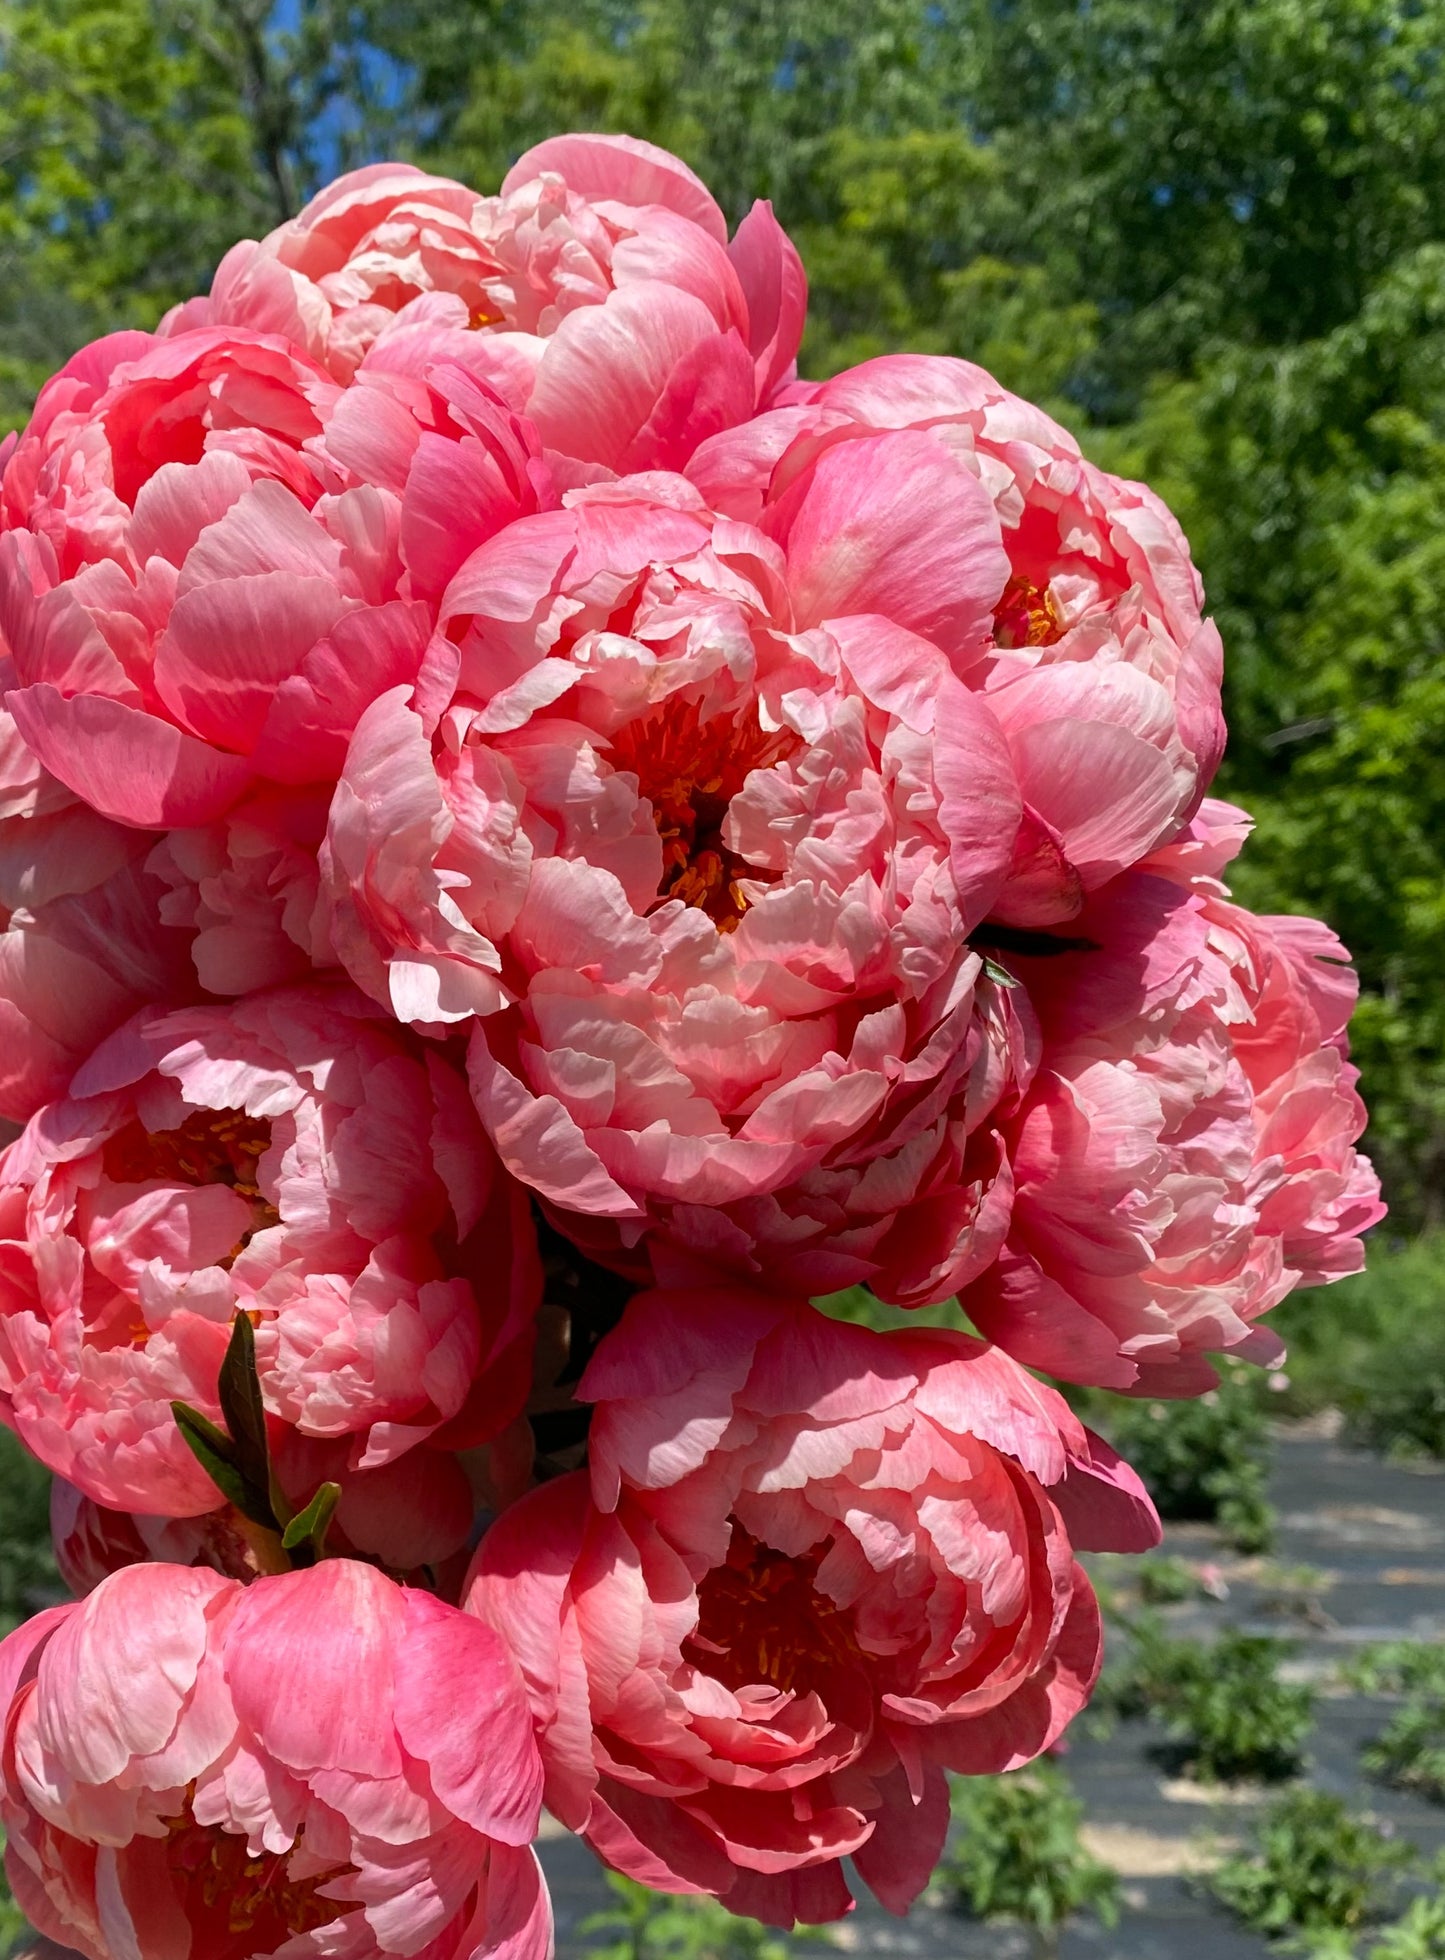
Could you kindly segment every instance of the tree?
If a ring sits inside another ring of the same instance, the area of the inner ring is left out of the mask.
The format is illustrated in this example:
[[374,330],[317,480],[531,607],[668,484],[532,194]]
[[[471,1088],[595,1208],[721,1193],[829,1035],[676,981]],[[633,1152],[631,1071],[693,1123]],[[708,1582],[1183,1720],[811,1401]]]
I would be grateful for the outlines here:
[[332,169],[371,154],[401,123],[396,77],[370,38],[372,0],[302,0],[293,29],[275,30],[270,0],[0,0],[0,428],[24,414],[37,385],[83,340],[124,325],[150,326],[169,304],[207,288],[217,260],[237,237],[262,233],[289,215]]

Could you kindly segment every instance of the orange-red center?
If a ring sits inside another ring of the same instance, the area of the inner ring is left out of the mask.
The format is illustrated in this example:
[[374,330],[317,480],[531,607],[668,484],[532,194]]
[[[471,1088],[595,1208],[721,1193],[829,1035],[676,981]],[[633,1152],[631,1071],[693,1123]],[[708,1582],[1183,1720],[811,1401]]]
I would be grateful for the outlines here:
[[1029,648],[1053,644],[1064,635],[1064,622],[1051,592],[1038,586],[1023,575],[1015,575],[1009,580],[994,615],[996,645],[1005,649]]
[[707,1574],[698,1589],[699,1615],[697,1629],[683,1648],[686,1659],[732,1689],[767,1683],[782,1691],[826,1691],[830,1679],[863,1663],[849,1612],[823,1593],[816,1582],[826,1542],[795,1559],[759,1542],[735,1521],[727,1560]]
[[288,1876],[292,1852],[252,1856],[244,1836],[195,1822],[188,1801],[185,1811],[170,1821],[166,1858],[196,1938],[195,1951],[207,1960],[244,1960],[276,1951],[294,1936],[320,1928],[348,1911],[346,1903],[321,1897],[319,1888],[354,1872],[350,1865],[340,1865],[299,1881]]
[[735,928],[749,905],[740,881],[775,876],[751,867],[723,842],[722,829],[729,805],[754,770],[773,766],[797,749],[799,739],[788,730],[766,731],[754,713],[736,720],[720,713],[703,722],[696,702],[664,702],[613,736],[610,759],[615,769],[635,774],[641,796],[650,802],[663,850],[663,874],[658,888],[660,900],[673,899],[705,911],[724,932]]

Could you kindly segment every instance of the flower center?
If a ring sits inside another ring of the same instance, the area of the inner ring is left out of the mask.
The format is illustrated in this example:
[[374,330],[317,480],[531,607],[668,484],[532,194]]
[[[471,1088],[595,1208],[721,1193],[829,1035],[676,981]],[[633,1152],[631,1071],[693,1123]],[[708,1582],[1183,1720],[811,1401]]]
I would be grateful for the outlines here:
[[821,1543],[799,1558],[789,1557],[757,1541],[735,1520],[727,1560],[707,1574],[698,1590],[699,1614],[697,1629],[684,1645],[685,1658],[733,1690],[766,1682],[784,1692],[823,1690],[832,1677],[861,1665],[864,1659],[853,1632],[852,1616],[818,1589],[815,1578],[828,1544]]
[[345,1902],[319,1897],[321,1887],[355,1872],[351,1865],[339,1865],[299,1880],[289,1877],[289,1865],[303,1838],[300,1832],[291,1851],[251,1856],[245,1836],[195,1822],[188,1799],[185,1811],[169,1821],[167,1862],[179,1889],[185,1914],[197,1936],[197,1950],[208,1960],[246,1960],[276,1951],[294,1937],[323,1927],[351,1910]]
[[260,1193],[257,1177],[258,1162],[271,1143],[270,1123],[234,1110],[197,1110],[176,1129],[150,1133],[135,1119],[106,1141],[103,1160],[106,1176],[117,1182],[139,1182],[155,1179],[190,1185],[225,1184],[272,1214],[271,1222],[277,1222],[274,1210]]
[[[248,1201],[254,1221],[221,1264],[228,1269],[257,1232],[280,1224],[280,1212],[260,1191],[257,1173],[260,1158],[271,1145],[270,1123],[234,1110],[197,1110],[176,1129],[151,1133],[136,1119],[110,1137],[104,1146],[103,1165],[106,1176],[119,1184],[155,1180],[197,1186],[223,1183]],[[143,1341],[150,1333],[141,1322],[134,1336]]]
[[734,930],[750,903],[739,887],[741,878],[770,879],[778,874],[754,868],[722,842],[722,828],[730,802],[754,770],[774,766],[795,750],[799,739],[789,730],[766,731],[754,713],[738,721],[722,713],[702,722],[697,702],[664,702],[613,736],[610,758],[615,769],[636,774],[640,795],[650,802],[663,850],[663,874],[658,889],[660,901],[674,899],[707,912],[722,931]]
[[1023,575],[1015,575],[1009,580],[994,615],[996,645],[1006,650],[1051,645],[1061,638],[1065,630],[1064,623],[1052,594],[1047,588],[1041,588]]

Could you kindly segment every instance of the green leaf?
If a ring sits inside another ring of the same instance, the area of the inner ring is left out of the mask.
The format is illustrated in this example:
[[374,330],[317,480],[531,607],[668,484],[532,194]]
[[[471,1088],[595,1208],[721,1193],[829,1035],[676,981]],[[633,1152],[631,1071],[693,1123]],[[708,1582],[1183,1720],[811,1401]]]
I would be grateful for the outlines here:
[[985,956],[983,962],[985,974],[996,984],[1008,988],[1015,988],[1020,984],[1017,978],[993,960]]
[[320,1485],[304,1508],[293,1517],[282,1534],[282,1546],[288,1553],[308,1544],[317,1559],[323,1556],[326,1535],[341,1494],[340,1486],[332,1481]]
[[181,1434],[194,1456],[228,1502],[250,1520],[269,1529],[277,1529],[267,1494],[254,1485],[239,1467],[231,1438],[202,1414],[181,1401],[172,1401],[171,1409]]
[[256,1365],[254,1329],[247,1313],[238,1313],[233,1321],[231,1337],[219,1377],[219,1400],[233,1444],[236,1464],[249,1483],[268,1498],[271,1517],[263,1521],[281,1530],[291,1521],[291,1508],[279,1486],[270,1463],[265,1409]]

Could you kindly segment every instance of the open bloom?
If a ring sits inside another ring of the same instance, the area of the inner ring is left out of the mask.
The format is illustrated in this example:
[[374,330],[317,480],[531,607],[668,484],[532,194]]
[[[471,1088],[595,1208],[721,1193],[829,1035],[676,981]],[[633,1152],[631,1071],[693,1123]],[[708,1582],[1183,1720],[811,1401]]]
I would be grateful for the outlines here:
[[369,1471],[424,1441],[455,1447],[486,1441],[513,1420],[525,1398],[540,1272],[524,1195],[500,1173],[458,1076],[441,1057],[381,1026],[353,996],[296,992],[139,1018],[106,1043],[78,1074],[69,1097],[44,1108],[0,1160],[0,1382],[5,1418],[41,1460],[105,1506],[177,1517],[213,1510],[219,1497],[170,1418],[175,1398],[218,1420],[217,1376],[236,1313],[252,1316],[262,1390],[272,1415],[311,1438],[347,1439],[350,1468]]
[[211,1572],[136,1565],[107,1578],[85,1601],[44,1612],[0,1645],[0,1705],[6,1712],[0,1791],[10,1882],[26,1916],[46,1935],[94,1960],[123,1954],[179,1960],[263,1960],[345,1955],[351,1960],[547,1960],[551,1913],[530,1843],[537,1821],[540,1777],[517,1673],[500,1641],[474,1619],[351,1560],[329,1560],[311,1569],[241,1585]]
[[904,1911],[941,1853],[949,1808],[944,1771],[1006,1771],[1047,1749],[1086,1700],[1099,1663],[1099,1614],[1074,1546],[1136,1551],[1158,1541],[1157,1519],[1133,1473],[1082,1428],[1059,1396],[980,1341],[936,1329],[885,1335],[832,1322],[808,1307],[734,1289],[640,1295],[599,1349],[581,1385],[594,1407],[587,1472],[544,1485],[506,1512],[484,1539],[466,1605],[500,1631],[520,1661],[536,1719],[549,1807],[614,1867],[662,1890],[716,1892],[733,1908],[778,1924],[835,1919],[852,1904],[839,1862],[846,1855],[887,1906]]
[[1009,563],[1007,583],[996,600],[992,638],[964,671],[968,684],[983,691],[1004,732],[1025,805],[1010,877],[995,906],[996,920],[1025,929],[1072,917],[1090,892],[1173,836],[1196,808],[1222,754],[1221,647],[1217,629],[1201,616],[1202,589],[1178,524],[1145,486],[1119,480],[1088,463],[1067,431],[968,362],[929,356],[890,356],[864,363],[809,391],[806,403],[776,411],[708,442],[687,469],[716,508],[785,536],[817,470],[830,468],[838,444],[870,443],[881,430],[924,430],[977,476],[995,506]]
[[716,517],[682,478],[653,474],[570,493],[567,509],[523,520],[473,554],[448,590],[418,689],[387,694],[362,715],[332,807],[326,853],[332,942],[355,981],[401,1019],[431,1027],[473,1023],[469,1069],[478,1106],[505,1165],[553,1206],[562,1228],[600,1256],[647,1271],[648,1255],[731,1266],[813,1294],[860,1280],[905,1303],[944,1298],[994,1254],[1007,1219],[1008,1179],[993,1123],[1031,1069],[1030,1024],[1022,994],[994,985],[967,936],[989,913],[1010,865],[1020,806],[1005,743],[988,705],[952,678],[951,657],[985,641],[1005,571],[992,511],[976,480],[928,437],[907,432],[848,447],[795,516],[786,551],[749,526]]
[[1294,1288],[1360,1270],[1360,1235],[1384,1214],[1374,1170],[1354,1146],[1366,1122],[1344,1033],[1357,988],[1344,947],[1324,925],[1304,918],[1261,918],[1230,902],[1217,874],[1238,849],[1249,821],[1228,806],[1208,801],[1186,836],[1091,901],[1070,930],[1082,943],[1062,956],[1014,959],[1043,1023],[1043,1062],[1006,1135],[1017,1188],[1008,1241],[999,1261],[963,1298],[974,1324],[1024,1362],[1069,1379],[1163,1395],[1200,1393],[1215,1382],[1210,1349],[1269,1363],[1283,1352],[1277,1336],[1256,1322]]
[[[331,785],[359,710],[385,689],[415,676],[435,618],[430,601],[468,550],[520,511],[536,509],[552,495],[532,437],[486,387],[455,367],[415,361],[407,372],[379,374],[365,392],[373,421],[387,410],[384,468],[369,477],[329,453],[322,431],[340,410],[344,391],[303,353],[277,337],[209,329],[165,339],[123,332],[84,349],[47,386],[0,479],[0,633],[14,662],[7,704],[25,744],[50,773],[101,814],[140,828],[211,824],[258,785]],[[336,425],[339,452],[349,454],[345,417]]]
[[494,386],[532,419],[571,479],[649,467],[679,467],[702,439],[748,418],[792,374],[806,306],[806,283],[797,254],[765,203],[756,204],[729,245],[725,218],[704,185],[677,157],[629,136],[576,134],[553,137],[519,158],[494,197],[400,163],[382,163],[342,176],[263,242],[241,242],[223,259],[208,299],[191,301],[167,318],[163,332],[218,324],[281,334],[347,382],[384,337],[470,334]]
[[[0,1116],[24,1122],[42,1104],[63,1093],[73,1073],[94,1046],[138,1008],[156,999],[180,1002],[194,992],[184,934],[161,927],[156,914],[165,888],[145,867],[150,840],[93,812],[45,770],[21,740],[12,717],[0,705]],[[12,664],[0,654],[0,701],[13,678]]]

